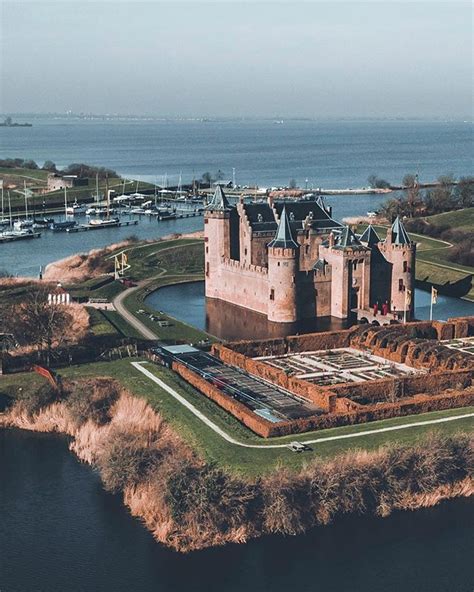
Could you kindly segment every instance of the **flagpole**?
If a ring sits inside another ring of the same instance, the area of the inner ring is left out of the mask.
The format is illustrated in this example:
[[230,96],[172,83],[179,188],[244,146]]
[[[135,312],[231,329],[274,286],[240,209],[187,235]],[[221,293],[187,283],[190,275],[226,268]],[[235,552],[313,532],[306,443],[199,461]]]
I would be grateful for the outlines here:
[[433,317],[433,286],[431,289],[430,307],[430,321],[432,321]]
[[405,297],[404,312],[403,323],[406,324],[406,320],[407,316],[406,314],[407,306],[407,289],[405,285]]

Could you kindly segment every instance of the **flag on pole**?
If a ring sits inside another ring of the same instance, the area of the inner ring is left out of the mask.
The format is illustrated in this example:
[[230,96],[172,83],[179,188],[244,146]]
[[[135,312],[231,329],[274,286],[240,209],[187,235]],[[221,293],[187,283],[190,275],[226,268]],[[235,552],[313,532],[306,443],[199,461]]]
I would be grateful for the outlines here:
[[432,286],[431,293],[431,302],[432,304],[436,304],[437,302],[438,290],[433,287]]

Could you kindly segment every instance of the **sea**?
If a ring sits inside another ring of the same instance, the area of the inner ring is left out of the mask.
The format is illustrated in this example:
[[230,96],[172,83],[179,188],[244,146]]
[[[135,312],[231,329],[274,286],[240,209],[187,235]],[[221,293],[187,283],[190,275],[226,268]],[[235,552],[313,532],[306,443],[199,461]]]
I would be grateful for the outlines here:
[[[113,169],[129,180],[138,179],[160,184],[177,185],[180,175],[183,183],[198,179],[207,171],[214,175],[220,171],[225,181],[234,179],[242,186],[274,187],[289,184],[291,180],[308,189],[342,189],[368,186],[368,175],[375,174],[393,184],[401,183],[405,173],[417,173],[421,182],[433,181],[440,175],[468,176],[474,173],[474,140],[472,124],[467,122],[430,121],[332,121],[290,120],[277,123],[271,120],[93,120],[43,117],[32,119],[33,128],[0,128],[0,158],[26,158],[35,160],[40,166],[47,160],[52,160],[60,168],[77,161]],[[16,275],[38,276],[40,268],[57,259],[119,241],[133,234],[141,238],[155,238],[177,232],[186,232],[202,229],[202,217],[162,222],[142,217],[137,226],[74,234],[43,232],[39,240],[0,244],[0,270]],[[362,216],[377,209],[387,198],[379,195],[343,195],[327,197],[335,218]],[[135,189],[132,182],[127,188]]]
[[[0,433],[0,591],[5,592],[245,592],[401,592],[473,592],[472,552],[473,504],[467,499],[453,500],[430,509],[395,513],[388,518],[349,517],[299,537],[266,537],[250,543],[180,555],[154,542],[139,521],[131,517],[119,498],[103,491],[98,475],[69,452],[65,438],[4,429]],[[60,167],[76,161],[109,167],[129,178],[161,182],[165,175],[171,185],[182,174],[183,183],[208,171],[232,179],[233,169],[239,185],[284,186],[293,178],[301,186],[343,189],[367,185],[367,177],[372,173],[397,184],[407,172],[417,173],[424,183],[446,173],[459,177],[473,174],[473,139],[471,123],[443,121],[347,121],[197,120],[83,120],[47,117],[33,120],[33,128],[0,128],[0,157],[52,160]],[[67,235],[46,233],[38,240],[0,245],[0,269],[16,275],[37,275],[39,267],[64,256],[113,243],[131,234],[148,238],[202,228],[202,217],[163,222],[142,218],[136,227]],[[337,218],[362,215],[377,208],[384,197],[343,195],[327,198]],[[187,296],[201,302],[203,289],[196,285]],[[443,301],[442,318],[454,303]],[[421,299],[422,315],[426,315],[427,303]],[[173,292],[163,293],[172,306]],[[195,312],[202,320],[202,307]]]

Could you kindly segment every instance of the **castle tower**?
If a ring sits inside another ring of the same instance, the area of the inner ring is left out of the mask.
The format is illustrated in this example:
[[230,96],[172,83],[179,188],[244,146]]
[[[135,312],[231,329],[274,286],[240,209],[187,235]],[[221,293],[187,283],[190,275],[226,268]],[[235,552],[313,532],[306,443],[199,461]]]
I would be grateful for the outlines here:
[[204,218],[205,263],[205,291],[206,297],[214,298],[218,296],[219,277],[222,258],[230,256],[230,229],[231,207],[220,185],[217,185],[215,192],[205,211]]
[[320,246],[320,258],[324,259],[331,265],[332,271],[331,294],[331,316],[344,319],[350,317],[353,311],[357,309],[367,309],[369,305],[370,289],[370,272],[371,250],[362,244],[349,227],[345,226],[336,241],[334,235],[330,235],[328,241]]
[[389,230],[385,241],[379,245],[380,250],[387,261],[391,263],[392,269],[390,288],[390,306],[392,311],[402,313],[406,310],[408,319],[413,318],[414,308],[415,268],[416,243],[412,242],[408,234],[405,229],[400,217],[397,217]]
[[289,220],[286,211],[286,207],[283,207],[276,235],[274,239],[268,244],[268,282],[269,290],[268,299],[268,320],[276,322],[295,322],[298,318],[297,295],[297,285],[296,281],[298,270],[299,245],[293,238]]

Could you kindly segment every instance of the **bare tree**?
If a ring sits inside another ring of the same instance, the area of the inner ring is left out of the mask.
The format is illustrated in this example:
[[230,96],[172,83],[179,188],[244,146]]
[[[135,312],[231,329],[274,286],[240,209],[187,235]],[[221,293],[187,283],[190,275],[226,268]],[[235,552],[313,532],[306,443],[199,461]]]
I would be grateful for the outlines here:
[[36,288],[27,291],[23,302],[2,309],[0,320],[8,332],[12,333],[20,344],[32,346],[39,351],[45,361],[49,366],[53,348],[61,347],[70,342],[74,341],[74,333],[73,329],[74,321],[73,317],[68,311],[66,305],[48,302],[48,287]]

